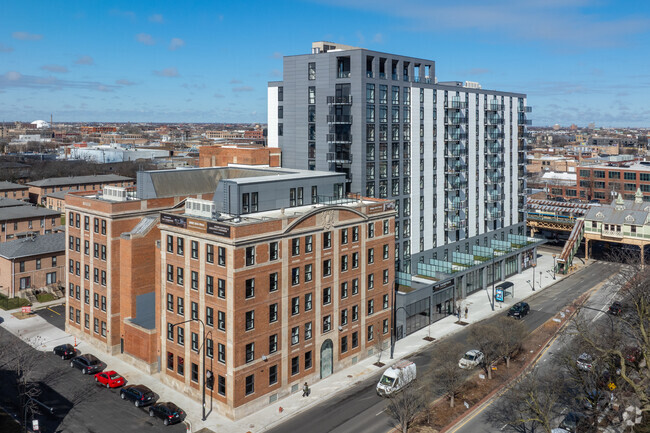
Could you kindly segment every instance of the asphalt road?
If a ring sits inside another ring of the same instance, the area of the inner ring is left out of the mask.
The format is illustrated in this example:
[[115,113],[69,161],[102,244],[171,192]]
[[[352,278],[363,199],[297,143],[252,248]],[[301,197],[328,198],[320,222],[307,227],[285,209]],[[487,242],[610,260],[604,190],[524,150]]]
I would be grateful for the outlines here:
[[[448,433],[503,433],[505,426],[496,426],[490,425],[487,418],[490,407],[500,400],[494,399],[476,413],[454,428]],[[589,307],[606,311],[616,297],[618,287],[611,285],[606,285],[593,294],[585,305]],[[552,359],[553,353],[558,351],[567,344],[567,339],[556,339],[553,343],[543,354],[536,365],[543,371],[548,368],[556,368],[552,363]],[[586,309],[581,311],[581,316],[587,319],[605,321],[612,317],[604,313]],[[602,264],[591,265],[591,269],[598,265],[598,274],[600,275],[600,268]],[[556,427],[560,423],[561,419],[557,419]],[[602,276],[603,280],[607,277]]]
[[79,370],[70,368],[69,363],[50,353],[39,352],[5,330],[0,325],[0,347],[5,348],[0,350],[0,401],[4,407],[14,412],[17,399],[17,395],[11,383],[16,379],[8,365],[18,350],[29,350],[37,361],[34,370],[41,389],[41,394],[38,399],[49,406],[55,408],[55,416],[40,414],[36,415],[42,432],[73,433],[132,433],[161,431],[173,433],[187,432],[184,424],[165,427],[160,419],[149,417],[146,408],[136,408],[132,403],[121,400],[119,396],[119,389],[107,389],[96,384],[91,376],[83,375]]
[[[273,433],[290,433],[298,431],[307,431],[311,433],[329,432],[340,433],[352,432],[359,433],[384,433],[393,427],[391,420],[384,412],[385,408],[385,400],[376,395],[375,386],[384,370],[379,370],[377,374],[344,391],[338,396],[322,403],[295,416],[283,423],[269,430]],[[618,271],[620,265],[613,263],[599,263],[591,265],[560,281],[556,284],[536,294],[527,300],[532,310],[524,320],[530,330],[535,329],[552,317],[570,302]],[[437,359],[436,344],[428,345],[423,351],[408,357],[415,362],[419,371],[424,371],[433,366]],[[466,342],[469,332],[467,328],[448,337],[449,341],[464,343],[466,350],[471,349]],[[478,432],[481,430],[463,430],[469,432]]]
[[66,315],[65,308],[65,304],[48,307],[34,312],[44,319],[49,323],[58,328],[65,331],[65,319]]

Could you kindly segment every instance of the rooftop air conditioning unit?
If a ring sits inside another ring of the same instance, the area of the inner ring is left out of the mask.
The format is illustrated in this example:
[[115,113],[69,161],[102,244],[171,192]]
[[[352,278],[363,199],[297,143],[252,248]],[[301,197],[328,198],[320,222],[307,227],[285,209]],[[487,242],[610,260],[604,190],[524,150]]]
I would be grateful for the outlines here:
[[122,187],[112,186],[104,186],[102,198],[106,200],[115,201],[127,201],[127,192],[126,188]]
[[185,211],[186,215],[191,216],[195,216],[205,218],[214,218],[217,216],[216,207],[215,203],[211,201],[207,200],[188,198],[185,203]]

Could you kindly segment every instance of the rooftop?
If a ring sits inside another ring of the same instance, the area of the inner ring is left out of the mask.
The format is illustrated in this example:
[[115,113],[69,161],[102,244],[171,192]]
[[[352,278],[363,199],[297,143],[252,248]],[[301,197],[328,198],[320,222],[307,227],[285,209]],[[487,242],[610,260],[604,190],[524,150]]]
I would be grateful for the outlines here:
[[10,190],[14,190],[18,189],[20,190],[24,190],[28,189],[28,186],[18,184],[10,182],[9,182],[4,181],[0,182],[0,191]]
[[0,257],[8,259],[15,259],[40,255],[57,253],[65,251],[65,233],[55,233],[53,234],[40,235],[17,240],[0,243]]
[[45,187],[75,185],[110,182],[131,181],[134,179],[128,177],[110,174],[108,175],[75,176],[67,177],[49,178],[27,183],[28,186]]
[[28,204],[24,201],[8,198],[0,198],[0,208],[14,207],[17,206],[25,206]]
[[601,164],[593,165],[580,165],[577,169],[583,168],[606,169],[614,169],[626,171],[646,171],[650,172],[650,162],[639,162],[634,164],[617,166]]
[[43,218],[52,217],[60,217],[61,213],[57,211],[39,207],[28,205],[7,207],[0,209],[0,221],[6,221],[22,219],[33,219],[43,217]]

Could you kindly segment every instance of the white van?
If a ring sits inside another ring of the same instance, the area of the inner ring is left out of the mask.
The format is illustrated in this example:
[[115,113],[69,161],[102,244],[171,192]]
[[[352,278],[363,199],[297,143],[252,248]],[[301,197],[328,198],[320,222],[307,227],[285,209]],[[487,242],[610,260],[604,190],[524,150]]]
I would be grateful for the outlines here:
[[402,360],[387,369],[382,376],[376,388],[378,396],[388,396],[402,389],[416,379],[416,365],[414,362],[407,360]]

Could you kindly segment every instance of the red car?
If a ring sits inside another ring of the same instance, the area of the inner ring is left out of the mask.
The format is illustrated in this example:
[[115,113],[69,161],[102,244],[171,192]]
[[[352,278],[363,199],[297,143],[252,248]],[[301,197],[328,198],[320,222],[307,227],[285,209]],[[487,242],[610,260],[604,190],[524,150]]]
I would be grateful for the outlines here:
[[119,387],[125,385],[126,381],[121,375],[114,371],[106,371],[95,374],[95,381],[104,385],[108,388],[112,388]]

